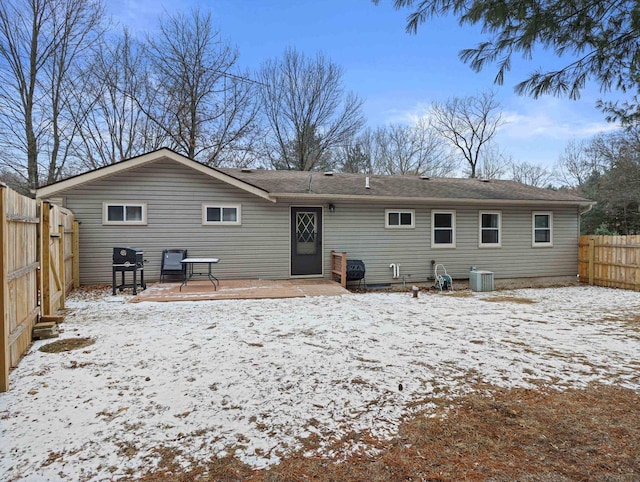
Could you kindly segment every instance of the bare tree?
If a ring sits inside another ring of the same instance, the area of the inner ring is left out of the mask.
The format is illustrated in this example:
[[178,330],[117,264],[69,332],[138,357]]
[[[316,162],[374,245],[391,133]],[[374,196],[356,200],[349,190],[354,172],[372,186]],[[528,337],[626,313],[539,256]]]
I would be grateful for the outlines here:
[[637,160],[640,146],[640,125],[637,125],[618,130],[610,133],[600,133],[593,137],[586,146],[586,150],[588,167],[590,171],[589,176],[595,173],[600,174],[611,169],[621,159],[632,158]]
[[375,132],[370,128],[366,128],[352,140],[345,145],[339,147],[337,153],[340,172],[353,173],[372,174],[374,171],[373,164],[376,154],[377,145],[375,141]]
[[427,175],[435,177],[441,177],[449,175],[455,171],[457,166],[446,148],[443,141],[427,119],[422,118],[414,125],[391,125],[377,129],[375,135],[375,141],[377,145],[374,167],[376,172],[382,174]]
[[535,187],[545,187],[549,185],[553,178],[551,172],[542,166],[522,161],[524,162],[512,162],[510,166],[512,180]]
[[101,33],[100,24],[103,13],[102,5],[92,0],[6,0],[0,4],[0,136],[3,147],[26,159],[27,177],[30,189],[37,188],[41,178],[40,155],[47,154],[44,166],[46,181],[51,182],[61,174],[67,151],[61,155],[62,143],[68,145],[75,132],[74,126],[67,124],[68,114],[67,94],[74,81],[75,67],[90,46]]
[[367,154],[365,146],[361,142],[357,141],[353,144],[344,146],[339,149],[338,156],[340,156],[339,166],[340,172],[353,173],[372,173],[371,159]]
[[26,178],[18,172],[10,168],[6,167],[0,167],[0,182],[5,183],[8,187],[21,194],[25,196],[30,196],[30,190]]
[[83,91],[88,83],[88,78],[84,73],[84,64],[90,49],[103,33],[101,22],[104,15],[103,5],[93,3],[89,0],[65,0],[59,2],[52,15],[52,26],[58,38],[50,59],[45,69],[47,85],[46,91],[49,97],[51,126],[47,138],[48,161],[46,182],[50,183],[60,178],[65,171],[67,161],[72,153],[73,141],[79,130],[79,125],[73,121],[77,109],[83,110],[83,106],[76,104],[73,100],[77,92]]
[[40,134],[39,127],[41,123],[36,104],[40,94],[38,80],[55,46],[54,39],[44,37],[46,26],[50,21],[52,13],[48,0],[15,0],[0,3],[0,54],[2,61],[0,85],[0,121],[2,125],[2,137],[3,147],[26,156],[29,188],[34,189],[38,186],[39,175],[38,164],[38,138]]
[[606,215],[606,222],[609,227],[621,234],[627,235],[640,234],[640,130],[637,126],[606,135],[598,135],[591,141],[590,150],[593,156],[601,161],[606,168],[597,193],[595,199]]
[[513,161],[510,155],[508,155],[493,142],[484,145],[484,148],[481,153],[478,168],[476,174],[485,179],[499,179],[503,178]]
[[270,157],[274,166],[279,168],[301,170],[311,170],[319,168],[331,161],[331,151],[339,146],[347,144],[365,123],[361,111],[362,102],[354,93],[345,94],[342,79],[342,69],[319,53],[313,58],[309,58],[292,48],[288,48],[281,59],[271,60],[263,64],[259,73],[259,79],[263,85],[261,90],[263,111],[270,129],[267,141]]
[[376,129],[375,134],[375,141],[377,145],[377,154],[373,161],[374,165],[374,172],[381,174],[391,175],[396,174],[417,174],[421,166],[420,146],[417,138],[413,135],[413,131],[410,126],[397,124],[391,124]]
[[139,103],[150,111],[154,101],[153,94],[145,68],[141,47],[125,29],[121,36],[101,47],[88,65],[85,74],[90,80],[87,90],[76,90],[76,104],[86,108],[75,110],[74,121],[79,127],[75,152],[83,169],[93,169],[120,161],[162,147],[166,137],[163,132],[144,112]]
[[434,127],[441,136],[451,144],[455,151],[462,155],[469,165],[470,178],[476,177],[476,170],[484,147],[495,135],[498,127],[502,124],[500,106],[493,92],[489,91],[475,96],[455,97],[443,103],[433,102],[430,111],[430,116]]
[[147,38],[150,67],[150,77],[155,88],[154,103],[150,106],[136,97],[139,106],[159,128],[164,130],[171,147],[191,158],[213,165],[220,164],[220,156],[223,151],[241,150],[255,125],[258,109],[256,83],[237,70],[238,53],[222,40],[219,32],[213,29],[211,15],[195,10],[188,16],[180,14],[161,20],[159,34]]
[[600,171],[598,167],[596,157],[589,152],[590,150],[589,144],[572,140],[566,146],[563,153],[561,154],[555,167],[555,175],[560,182],[568,186],[578,186],[584,183],[595,170]]

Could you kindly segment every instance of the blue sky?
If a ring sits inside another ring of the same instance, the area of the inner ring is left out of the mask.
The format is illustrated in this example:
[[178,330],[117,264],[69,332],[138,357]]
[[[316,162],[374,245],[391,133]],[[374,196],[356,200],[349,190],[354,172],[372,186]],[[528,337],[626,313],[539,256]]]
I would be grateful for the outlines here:
[[515,58],[512,71],[507,75],[503,86],[494,86],[495,66],[489,66],[477,74],[458,59],[458,51],[475,45],[484,38],[478,29],[460,27],[454,18],[440,18],[421,25],[417,35],[405,34],[405,18],[408,12],[392,9],[392,0],[382,0],[378,6],[367,0],[190,0],[167,2],[148,0],[111,0],[107,9],[116,23],[129,27],[134,33],[155,30],[159,16],[165,12],[188,11],[195,7],[210,11],[223,37],[238,48],[240,55],[239,63],[244,69],[255,70],[267,59],[280,56],[288,45],[310,55],[320,51],[343,68],[346,88],[355,92],[365,100],[364,112],[371,127],[392,122],[408,123],[423,112],[433,101],[445,101],[448,97],[470,95],[493,88],[502,105],[505,125],[501,127],[497,140],[500,148],[516,160],[538,163],[551,168],[569,140],[580,140],[614,128],[595,107],[596,100],[601,97],[597,86],[591,84],[578,101],[548,97],[536,99],[515,95],[513,86],[538,68],[557,67],[565,63],[546,52],[540,52],[531,62]]

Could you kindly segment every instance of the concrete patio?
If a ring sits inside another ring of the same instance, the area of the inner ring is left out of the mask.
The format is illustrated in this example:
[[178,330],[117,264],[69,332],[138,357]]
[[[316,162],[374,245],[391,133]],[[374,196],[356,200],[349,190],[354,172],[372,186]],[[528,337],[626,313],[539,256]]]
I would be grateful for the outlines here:
[[167,283],[156,283],[148,285],[147,289],[141,292],[128,302],[135,303],[145,301],[161,302],[178,301],[253,299],[295,298],[321,296],[337,296],[350,293],[338,283],[324,279],[276,280],[264,280],[254,279],[250,280],[221,280],[216,291],[209,280],[197,280],[191,281],[180,290],[181,283],[177,282]]

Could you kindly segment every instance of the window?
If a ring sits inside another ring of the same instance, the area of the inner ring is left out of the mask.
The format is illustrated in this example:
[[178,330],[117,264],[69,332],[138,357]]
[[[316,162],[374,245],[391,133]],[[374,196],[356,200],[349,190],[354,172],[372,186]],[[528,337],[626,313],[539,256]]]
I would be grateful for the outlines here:
[[455,248],[456,243],[455,226],[455,211],[432,211],[432,237],[431,244],[432,248]]
[[225,225],[241,225],[241,205],[209,205],[205,204],[202,208],[202,224]]
[[385,228],[390,228],[394,229],[403,228],[415,228],[415,210],[400,210],[386,209],[385,212]]
[[479,247],[501,247],[501,212],[493,212],[481,211],[479,214]]
[[103,224],[112,224],[119,225],[124,224],[143,225],[147,225],[147,208],[146,203],[105,203],[103,205]]
[[532,212],[532,227],[533,231],[532,236],[532,246],[553,246],[553,216],[551,212]]

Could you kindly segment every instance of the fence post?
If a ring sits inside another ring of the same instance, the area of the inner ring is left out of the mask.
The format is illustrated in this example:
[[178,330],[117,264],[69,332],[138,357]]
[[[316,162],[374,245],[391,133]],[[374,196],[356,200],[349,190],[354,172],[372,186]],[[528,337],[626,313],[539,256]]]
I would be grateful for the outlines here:
[[50,213],[51,207],[49,202],[43,201],[41,206],[41,215],[42,217],[40,229],[41,235],[41,276],[42,287],[41,292],[41,304],[42,316],[47,316],[51,315],[51,264],[50,241]]
[[588,259],[588,267],[589,285],[594,285],[595,257],[595,242],[594,238],[589,238]]
[[7,189],[6,185],[0,183],[0,243],[2,246],[2,252],[0,255],[0,311],[2,315],[2,321],[0,324],[0,392],[6,392],[9,388],[9,380],[10,358],[8,339],[9,335],[8,298],[8,252],[7,214],[6,195]]
[[73,262],[72,260],[74,287],[75,289],[79,288],[80,284],[79,280],[80,278],[79,252],[79,222],[76,220],[74,220],[73,225],[73,244],[72,248],[73,252]]
[[60,309],[65,309],[66,287],[66,277],[65,254],[65,231],[64,224],[58,226],[59,237],[58,252],[58,268],[59,278],[61,286]]

